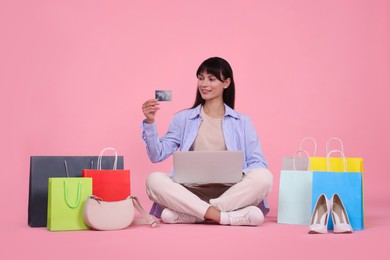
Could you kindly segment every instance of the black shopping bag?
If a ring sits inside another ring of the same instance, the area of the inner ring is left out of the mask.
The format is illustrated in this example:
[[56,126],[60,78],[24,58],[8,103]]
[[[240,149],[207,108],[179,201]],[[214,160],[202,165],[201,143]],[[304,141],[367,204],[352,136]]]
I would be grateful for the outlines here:
[[[96,169],[98,156],[30,156],[30,171],[29,190],[28,213],[28,225],[31,227],[46,227],[47,223],[48,188],[48,177],[62,177],[66,176],[64,162],[66,161],[68,167],[69,177],[82,177],[82,169]],[[108,168],[113,165],[115,158],[114,156],[104,156],[104,160],[102,160],[102,167]],[[123,156],[118,156],[117,169],[124,169],[124,163]]]

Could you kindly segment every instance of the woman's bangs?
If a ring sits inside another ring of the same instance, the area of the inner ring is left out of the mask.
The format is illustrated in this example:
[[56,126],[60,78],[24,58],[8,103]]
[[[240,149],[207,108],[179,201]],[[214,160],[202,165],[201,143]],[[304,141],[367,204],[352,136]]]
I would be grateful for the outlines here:
[[209,66],[212,64],[202,64],[197,71],[197,74],[195,75],[199,76],[201,73],[205,72],[214,76],[218,79],[218,80],[223,81],[221,77],[221,68],[214,66]]

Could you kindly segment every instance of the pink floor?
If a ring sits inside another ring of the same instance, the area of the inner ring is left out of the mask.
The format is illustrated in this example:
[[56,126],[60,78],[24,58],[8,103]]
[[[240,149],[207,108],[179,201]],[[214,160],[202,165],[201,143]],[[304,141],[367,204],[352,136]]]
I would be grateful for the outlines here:
[[276,256],[280,259],[351,259],[387,259],[389,247],[388,236],[390,232],[390,201],[386,198],[371,198],[366,203],[366,228],[362,231],[358,231],[351,234],[340,234],[308,235],[306,226],[284,225],[276,223],[276,210],[272,209],[264,224],[259,227],[234,227],[206,224],[184,225],[176,225],[162,224],[157,228],[153,229],[146,226],[134,226],[124,230],[107,232],[89,231],[50,232],[43,228],[32,228],[28,227],[25,220],[18,220],[16,226],[3,226],[1,234],[1,244],[0,259],[26,259],[32,257],[36,259],[161,259],[250,259],[259,259]]

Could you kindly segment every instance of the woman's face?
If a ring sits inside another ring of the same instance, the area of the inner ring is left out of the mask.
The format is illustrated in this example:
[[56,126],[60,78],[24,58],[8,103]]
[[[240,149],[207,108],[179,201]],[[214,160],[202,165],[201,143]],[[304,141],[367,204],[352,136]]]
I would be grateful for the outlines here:
[[221,81],[213,75],[203,71],[198,76],[198,89],[202,98],[207,102],[212,100],[221,99],[222,101],[223,90],[229,86],[230,84],[230,80],[229,78],[223,81]]

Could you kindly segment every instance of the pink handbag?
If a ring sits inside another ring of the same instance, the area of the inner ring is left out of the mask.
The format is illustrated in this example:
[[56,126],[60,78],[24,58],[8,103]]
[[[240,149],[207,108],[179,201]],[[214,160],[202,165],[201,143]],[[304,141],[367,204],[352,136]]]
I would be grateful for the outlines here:
[[134,207],[142,215],[144,219],[144,223],[148,224],[152,227],[158,226],[158,220],[152,216],[147,213],[142,207],[138,198],[137,197],[129,196],[127,199],[118,201],[104,201],[100,198],[95,196],[89,196],[83,208],[83,217],[85,224],[92,229],[99,230],[118,230],[123,229],[131,225],[133,221],[134,217]]

